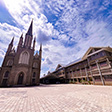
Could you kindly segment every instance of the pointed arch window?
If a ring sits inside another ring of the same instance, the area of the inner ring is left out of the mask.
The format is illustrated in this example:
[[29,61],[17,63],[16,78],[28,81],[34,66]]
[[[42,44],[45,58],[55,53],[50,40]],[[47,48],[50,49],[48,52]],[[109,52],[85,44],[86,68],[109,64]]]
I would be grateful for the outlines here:
[[38,66],[37,62],[34,62],[33,65],[34,68],[37,68]]
[[4,75],[4,78],[8,78],[9,75],[9,71],[6,71]]
[[19,59],[19,63],[25,64],[29,64],[29,56],[30,58],[29,52],[25,51],[23,52],[22,52]]
[[36,75],[36,74],[34,71],[33,76],[34,79]]

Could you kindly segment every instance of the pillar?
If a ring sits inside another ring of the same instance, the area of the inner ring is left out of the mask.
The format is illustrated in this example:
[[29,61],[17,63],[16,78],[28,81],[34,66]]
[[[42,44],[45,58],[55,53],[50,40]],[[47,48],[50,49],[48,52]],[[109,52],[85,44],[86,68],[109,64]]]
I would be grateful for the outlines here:
[[108,64],[110,68],[111,66],[111,71],[112,73],[112,68],[111,63],[107,57],[106,59]]
[[93,83],[94,85],[95,83],[95,82],[92,72],[90,64],[88,59],[87,57],[88,64],[90,71],[92,77]]
[[74,84],[74,78],[73,71],[72,72],[73,82]]
[[86,66],[85,69],[85,71],[87,79],[88,82],[89,80],[87,70]]
[[96,60],[96,64],[98,69],[101,80],[103,85],[105,85],[105,83],[103,79],[102,75],[98,62],[98,60]]

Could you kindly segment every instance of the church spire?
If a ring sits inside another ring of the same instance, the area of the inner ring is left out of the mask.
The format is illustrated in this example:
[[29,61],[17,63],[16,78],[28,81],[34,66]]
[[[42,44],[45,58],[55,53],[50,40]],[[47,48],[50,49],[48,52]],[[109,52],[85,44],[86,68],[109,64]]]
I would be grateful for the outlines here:
[[35,46],[36,38],[35,36],[33,43],[33,50],[35,50]]
[[30,26],[26,34],[32,36],[33,34],[32,35],[33,29],[33,18],[30,25]]
[[42,51],[42,42],[40,45],[40,51]]
[[42,56],[42,44],[41,42],[40,46],[39,55],[41,59]]
[[33,18],[30,25],[30,26],[25,36],[24,46],[27,48],[31,48],[32,41],[33,37]]
[[23,42],[23,33],[22,33],[19,41],[18,46],[22,46]]
[[7,50],[6,55],[10,53],[13,47],[13,45],[14,37],[13,37],[9,45]]
[[9,45],[12,45],[13,46],[14,37],[13,37]]

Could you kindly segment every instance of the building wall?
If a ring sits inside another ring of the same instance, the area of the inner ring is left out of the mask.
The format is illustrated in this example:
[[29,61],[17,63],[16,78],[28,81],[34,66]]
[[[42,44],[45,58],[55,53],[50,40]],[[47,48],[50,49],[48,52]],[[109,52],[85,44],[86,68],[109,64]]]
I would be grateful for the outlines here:
[[64,78],[65,82],[72,83],[78,83],[87,84],[104,85],[112,85],[112,47],[110,52],[105,50],[101,50],[101,47],[100,49],[98,48],[99,49],[94,49],[93,51],[93,49],[89,52],[87,57],[83,59],[82,59],[79,61],[67,66],[62,67],[58,69],[51,73],[52,74],[62,78],[63,76],[63,80]]
[[112,57],[108,55],[110,54],[109,53],[104,51],[103,54],[104,52],[103,56],[102,53],[96,54],[93,56],[93,55],[82,61],[81,61],[78,63],[71,66],[68,66],[66,69],[67,79],[72,82],[81,83],[85,83],[85,84],[89,83],[94,84],[102,84],[100,85],[110,84],[111,86],[112,82],[112,65],[111,67],[112,63]]

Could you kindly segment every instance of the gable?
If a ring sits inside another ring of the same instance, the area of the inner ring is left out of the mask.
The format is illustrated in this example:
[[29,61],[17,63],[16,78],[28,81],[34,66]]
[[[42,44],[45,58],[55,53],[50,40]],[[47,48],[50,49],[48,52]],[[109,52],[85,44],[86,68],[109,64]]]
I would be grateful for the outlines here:
[[102,47],[90,47],[82,58],[83,59],[84,59],[89,55],[97,51],[102,49]]
[[91,50],[87,55],[91,54],[101,49],[102,48],[92,48]]
[[60,64],[58,64],[56,68],[57,71],[61,66],[62,68],[62,65]]

